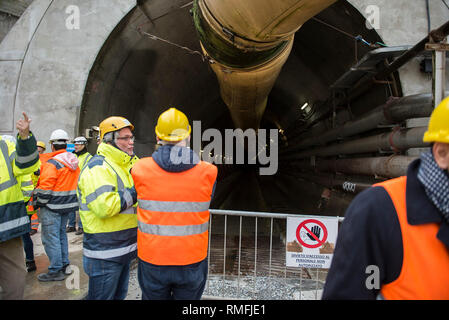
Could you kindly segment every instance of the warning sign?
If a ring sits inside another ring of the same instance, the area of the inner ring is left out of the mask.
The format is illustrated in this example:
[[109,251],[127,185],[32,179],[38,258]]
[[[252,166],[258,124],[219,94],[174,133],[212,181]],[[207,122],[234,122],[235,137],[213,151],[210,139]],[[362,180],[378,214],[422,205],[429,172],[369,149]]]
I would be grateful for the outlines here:
[[332,259],[338,232],[338,218],[324,218],[320,217],[308,218],[301,218],[289,217],[287,220],[287,233],[286,260],[287,266],[292,267],[321,268],[329,268]]

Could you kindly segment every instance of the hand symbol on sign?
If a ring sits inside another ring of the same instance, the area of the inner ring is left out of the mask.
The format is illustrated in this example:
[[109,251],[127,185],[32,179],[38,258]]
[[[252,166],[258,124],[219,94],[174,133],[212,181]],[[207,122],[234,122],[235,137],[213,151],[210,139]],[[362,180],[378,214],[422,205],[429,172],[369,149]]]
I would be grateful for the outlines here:
[[[318,226],[313,226],[311,230],[311,231],[316,237],[317,238],[319,239],[320,237],[321,228]],[[318,241],[309,233],[307,233],[307,235],[310,239],[310,240],[314,241]]]

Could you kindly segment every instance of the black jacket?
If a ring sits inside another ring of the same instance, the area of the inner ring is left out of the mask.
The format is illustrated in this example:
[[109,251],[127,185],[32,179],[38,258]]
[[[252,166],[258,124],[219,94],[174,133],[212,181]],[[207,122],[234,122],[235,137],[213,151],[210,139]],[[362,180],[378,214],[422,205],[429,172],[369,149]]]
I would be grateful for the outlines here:
[[[346,211],[345,218],[339,231],[333,259],[325,284],[322,299],[376,299],[380,289],[368,289],[366,285],[367,278],[373,273],[367,270],[367,266],[374,265],[379,267],[380,279],[380,285],[389,283],[398,278],[402,268],[403,253],[402,236],[399,221],[393,203],[386,190],[382,187],[372,187],[358,194]],[[441,223],[437,238],[449,248],[449,224],[443,219],[443,215],[428,198],[422,185],[417,177],[420,162],[418,158],[410,164],[407,173],[406,196],[407,218],[409,224],[414,225],[429,223]]]

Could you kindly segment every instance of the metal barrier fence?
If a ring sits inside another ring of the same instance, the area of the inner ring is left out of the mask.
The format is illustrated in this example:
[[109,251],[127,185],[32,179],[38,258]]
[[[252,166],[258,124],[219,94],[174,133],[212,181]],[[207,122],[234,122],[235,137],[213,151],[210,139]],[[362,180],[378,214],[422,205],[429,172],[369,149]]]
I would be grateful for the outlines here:
[[[314,299],[320,299],[322,290],[327,273],[327,269],[318,269],[286,267],[286,249],[285,245],[287,217],[304,218],[326,218],[320,216],[259,212],[220,210],[210,209],[211,216],[209,227],[208,277],[203,299],[287,300]],[[340,223],[344,217],[337,217]]]

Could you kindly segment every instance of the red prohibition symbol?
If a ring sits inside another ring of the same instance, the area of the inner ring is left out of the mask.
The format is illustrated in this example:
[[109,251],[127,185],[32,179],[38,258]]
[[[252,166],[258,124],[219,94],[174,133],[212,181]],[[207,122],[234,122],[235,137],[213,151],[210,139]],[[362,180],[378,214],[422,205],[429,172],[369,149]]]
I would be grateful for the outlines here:
[[[327,229],[323,223],[321,221],[313,219],[308,219],[306,220],[305,220],[299,224],[296,230],[296,237],[299,243],[305,247],[308,248],[316,248],[322,246],[325,242],[327,238],[328,234]],[[305,225],[309,223],[317,224],[323,231],[323,236],[321,240]],[[316,244],[307,244],[300,236],[300,231],[303,229],[314,238],[317,242]]]

